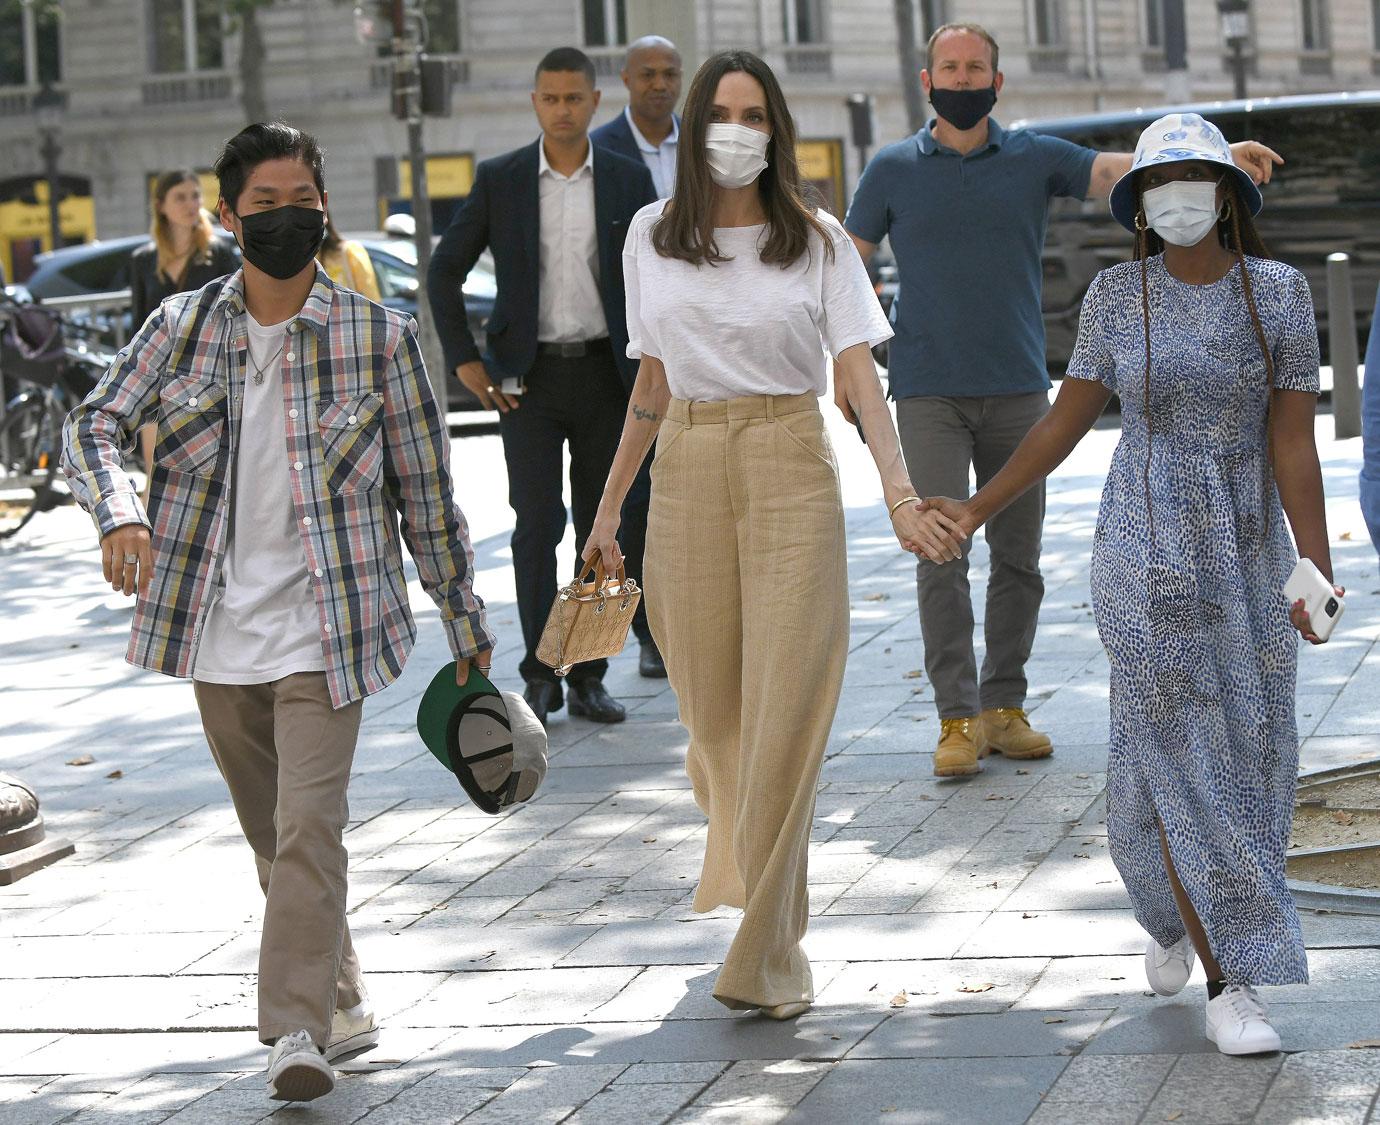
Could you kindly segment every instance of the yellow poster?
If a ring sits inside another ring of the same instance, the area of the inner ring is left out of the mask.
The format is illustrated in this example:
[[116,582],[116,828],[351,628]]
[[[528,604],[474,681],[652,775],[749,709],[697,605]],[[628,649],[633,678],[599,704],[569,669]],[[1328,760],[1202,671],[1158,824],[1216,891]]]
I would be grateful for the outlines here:
[[801,178],[819,194],[818,202],[836,216],[842,217],[844,210],[843,179],[843,152],[841,139],[831,138],[827,139],[802,139],[797,142],[796,151]]

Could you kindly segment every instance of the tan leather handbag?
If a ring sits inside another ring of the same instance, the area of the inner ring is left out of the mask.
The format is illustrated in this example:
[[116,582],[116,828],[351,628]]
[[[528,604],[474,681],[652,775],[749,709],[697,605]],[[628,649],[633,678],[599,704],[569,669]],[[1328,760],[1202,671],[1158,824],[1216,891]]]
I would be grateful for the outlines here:
[[597,552],[584,566],[574,581],[560,590],[551,609],[538,646],[537,658],[564,677],[574,664],[617,655],[624,647],[628,631],[641,598],[641,591],[635,580],[627,578],[622,564],[612,576],[606,573]]

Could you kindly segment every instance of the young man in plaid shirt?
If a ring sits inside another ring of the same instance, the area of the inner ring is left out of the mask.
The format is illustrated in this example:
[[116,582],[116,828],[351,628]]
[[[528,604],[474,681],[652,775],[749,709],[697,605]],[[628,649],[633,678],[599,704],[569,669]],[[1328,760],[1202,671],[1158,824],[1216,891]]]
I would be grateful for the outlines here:
[[[220,217],[244,250],[243,270],[162,303],[65,427],[63,467],[74,494],[98,525],[105,576],[116,590],[138,593],[128,659],[138,666],[193,680],[205,733],[252,849],[267,899],[259,965],[259,1035],[272,1049],[267,1076],[270,1097],[305,1101],[333,1089],[332,1059],[377,1041],[378,1032],[346,926],[346,792],[364,698],[397,678],[415,636],[399,544],[405,538],[425,588],[437,605],[464,683],[471,663],[487,671],[494,642],[472,585],[473,556],[465,519],[453,499],[443,409],[433,400],[412,320],[334,285],[316,263],[327,203],[321,151],[312,136],[280,123],[251,125],[228,142],[215,165],[221,188]],[[120,451],[147,422],[159,430],[148,512],[121,466]]]

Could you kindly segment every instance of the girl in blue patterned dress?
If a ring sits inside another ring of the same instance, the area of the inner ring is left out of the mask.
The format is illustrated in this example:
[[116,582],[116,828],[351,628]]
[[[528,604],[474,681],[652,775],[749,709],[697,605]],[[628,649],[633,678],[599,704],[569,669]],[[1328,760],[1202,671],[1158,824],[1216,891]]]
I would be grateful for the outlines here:
[[1268,259],[1252,221],[1262,197],[1249,176],[1235,168],[1222,133],[1196,114],[1173,114],[1150,125],[1141,137],[1132,170],[1112,191],[1112,213],[1136,235],[1136,260],[1102,271],[1085,295],[1076,347],[1055,405],[993,480],[966,503],[940,498],[925,502],[935,522],[971,533],[1063,461],[1117,392],[1122,403],[1122,434],[1103,493],[1090,572],[1095,615],[1111,668],[1111,736],[1108,766],[1108,842],[1140,923],[1149,932],[1146,971],[1154,991],[1171,996],[1187,983],[1196,951],[1208,975],[1207,1034],[1225,1054],[1279,1050],[1280,1042],[1252,986],[1305,982],[1308,971],[1299,920],[1285,881],[1284,860],[1292,819],[1298,752],[1295,718],[1296,632],[1318,644],[1300,603],[1290,607],[1282,592],[1297,550],[1332,580],[1322,486],[1313,428],[1318,382],[1318,336],[1308,284],[1298,270]]

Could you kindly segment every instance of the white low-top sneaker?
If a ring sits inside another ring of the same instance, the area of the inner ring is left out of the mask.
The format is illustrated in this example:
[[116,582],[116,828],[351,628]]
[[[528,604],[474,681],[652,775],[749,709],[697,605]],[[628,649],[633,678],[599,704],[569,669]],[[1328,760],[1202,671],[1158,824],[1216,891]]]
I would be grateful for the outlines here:
[[1206,1036],[1217,1045],[1220,1052],[1230,1055],[1240,1055],[1273,1052],[1281,1050],[1281,1041],[1279,1035],[1269,1022],[1265,1006],[1250,986],[1233,984],[1227,986],[1216,998],[1208,1001],[1206,1012]]
[[1186,986],[1197,958],[1190,938],[1186,933],[1180,940],[1167,948],[1162,947],[1152,938],[1148,939],[1145,955],[1145,969],[1148,982],[1155,993],[1166,997],[1176,995]]
[[324,1053],[325,1059],[330,1063],[346,1055],[362,1051],[376,1046],[379,1040],[379,1030],[374,1012],[367,999],[354,1007],[346,1009],[336,1009],[333,1015],[329,1042]]
[[279,1038],[273,1045],[267,1072],[268,1097],[282,1101],[309,1101],[330,1093],[335,1085],[334,1072],[322,1053],[315,1045],[308,1031],[304,1029]]

